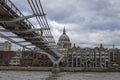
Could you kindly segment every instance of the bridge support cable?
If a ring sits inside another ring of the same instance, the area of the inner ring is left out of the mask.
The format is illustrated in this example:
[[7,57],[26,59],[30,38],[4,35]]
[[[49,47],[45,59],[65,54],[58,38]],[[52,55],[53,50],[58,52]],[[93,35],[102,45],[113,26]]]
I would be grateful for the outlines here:
[[[48,55],[49,56],[53,63],[59,63],[60,59],[64,57],[63,56],[59,51],[57,51],[58,49],[52,34],[50,30],[49,26],[44,13],[40,0],[28,0],[28,2],[33,12],[33,14],[41,14],[36,16],[34,15],[28,16],[24,16],[16,7],[12,2],[13,1],[7,0],[0,0],[0,5],[1,5],[0,9],[2,12],[1,11],[0,16],[8,16],[7,21],[6,20],[2,20],[3,18],[4,17],[0,17],[1,21],[0,20],[0,25],[9,32],[9,31],[15,34],[16,36],[6,36],[2,34],[0,36],[3,38],[5,38],[10,41],[18,45],[20,45],[20,46],[31,50],[32,49],[28,47],[30,46],[25,46],[24,43],[27,42],[31,43],[31,47],[32,45],[34,46],[42,50],[43,50],[44,54]],[[32,17],[35,16],[40,26],[40,30],[33,26],[29,20],[27,19],[31,17]],[[16,37],[17,38],[19,37],[26,41],[18,41],[18,42],[13,39],[12,38],[12,37],[14,38]],[[44,28],[47,28],[47,30],[44,30]],[[11,22],[8,20],[12,19]],[[4,30],[3,30],[4,33],[6,31]],[[41,53],[40,51],[37,52]],[[2,30],[0,31],[2,32]],[[53,43],[50,43],[51,42]],[[54,45],[56,46],[53,46]]]
[[[34,14],[44,14],[44,13],[41,8],[43,7],[39,6],[40,5],[40,0],[28,0],[28,2],[30,4],[30,6]],[[47,22],[45,21],[45,16],[38,16],[36,18],[39,24],[40,24],[40,27],[45,27],[45,28],[49,28],[49,26],[47,25]],[[46,31],[44,31],[44,33],[45,35],[50,35],[51,36],[52,34],[50,33],[50,30],[46,30]],[[49,41],[50,39],[46,38]],[[50,38],[53,39],[53,38]],[[52,40],[51,40],[52,41]],[[53,40],[54,41],[54,40]]]
[[50,56],[52,55],[43,50],[36,50],[37,53],[40,53],[41,52],[49,57],[51,61],[55,64],[59,64],[59,62],[63,59],[64,55],[60,54],[59,52],[54,49],[50,49],[58,55],[56,56],[62,56],[60,57],[56,57]]
[[[21,38],[30,39],[34,39],[43,38],[47,36],[43,36],[42,37],[40,36],[31,37],[27,36],[22,37],[14,36],[7,36],[5,37],[14,38]],[[55,43],[53,42],[40,41],[29,41],[32,42],[37,42],[41,43],[39,42],[46,43]],[[48,38],[52,38],[54,36],[48,36],[46,37]],[[1,37],[2,37],[2,36],[1,35]]]
[[[37,8],[36,9],[36,4],[34,4],[33,0],[32,1],[28,0],[28,2],[34,14],[37,13],[39,13],[37,10],[41,9],[37,6]],[[40,26],[41,27],[45,27],[45,25],[42,19],[42,17],[36,17],[37,20]],[[45,33],[44,33],[45,35],[47,34]],[[41,15],[41,12],[40,13]]]
[[[36,18],[41,28],[43,28],[42,25],[43,27],[41,20],[40,22],[37,16]],[[32,6],[29,1],[28,2],[30,5],[31,8],[34,14],[35,14],[33,7],[31,7]],[[41,33],[44,34],[45,34],[45,30],[44,32]],[[48,41],[47,39],[46,41]]]
[[27,19],[38,16],[44,16],[46,14],[34,14],[32,15],[21,17],[16,18],[8,19],[7,20],[3,18],[4,19],[0,19],[0,23],[11,23],[15,22],[22,21],[26,19]]
[[[20,18],[24,18],[24,16],[16,7],[10,0],[5,0],[7,1],[3,0],[0,2],[0,3],[5,10],[7,11],[7,9],[9,14],[10,12],[10,15],[14,18],[18,18],[20,15]],[[36,28],[26,19],[25,20],[20,22],[21,25],[28,29],[28,27],[31,27],[32,29]],[[37,33],[41,32],[43,31],[41,30],[42,31],[37,31]],[[36,36],[36,35],[33,31],[32,33]],[[42,16],[44,15],[46,14],[42,14]],[[17,23],[20,21],[18,20],[19,21],[15,23]],[[27,23],[27,27],[26,25]],[[12,11],[12,9],[13,9],[13,10]],[[3,22],[4,22],[4,21],[3,20]],[[7,24],[8,24],[8,23],[7,22]],[[12,24],[13,24],[13,23],[12,22]],[[26,23],[26,24],[25,25],[25,23]],[[40,33],[40,34],[41,34],[42,33]],[[37,35],[38,35],[39,34],[37,34]],[[33,38],[33,40],[34,40],[34,39]]]
[[[44,12],[40,0],[28,0],[28,2],[34,14],[44,14]],[[36,19],[37,19],[38,23],[39,23],[40,27],[49,28],[49,26],[45,16],[36,16]],[[61,53],[54,49],[54,50],[50,48],[50,49],[49,49],[50,51],[48,51],[48,54],[51,54],[52,56],[56,56],[56,58],[60,58],[62,56],[58,55],[59,54]],[[46,36],[46,38],[49,41],[55,42],[54,38],[47,38],[47,37],[49,35],[49,36],[52,36],[52,34],[50,30],[46,30],[46,32],[44,31],[44,34]],[[57,48],[57,46],[56,43],[53,43],[54,45],[56,45]],[[48,47],[47,45],[46,47]],[[41,45],[40,48],[41,48]],[[59,59],[58,62],[59,62]],[[52,45],[50,44],[50,45]],[[50,52],[50,51],[52,51]],[[39,46],[38,46],[39,47]],[[56,59],[57,60],[57,59]]]
[[[38,0],[39,2],[39,4],[41,8],[42,13],[44,13],[44,11],[41,3],[40,0]],[[49,25],[45,16],[43,16],[47,26],[49,26]],[[52,34],[51,31],[48,33]],[[52,39],[54,41],[55,41],[53,37]]]
[[[28,2],[34,14],[44,14],[44,12],[42,8],[42,6],[40,0],[28,0]],[[36,18],[38,22],[40,25],[40,27],[44,27],[49,28],[49,26],[45,16],[37,16]],[[51,36],[52,35],[50,30],[46,30],[46,33],[44,30],[44,33],[46,36],[49,35]],[[45,38],[49,41],[53,41],[52,42],[54,41],[54,38],[47,38],[47,37]],[[52,43],[55,44],[56,44],[56,43]]]
[[[49,27],[48,29],[46,28],[47,29],[43,28],[45,29],[41,28],[37,28],[39,29],[35,28],[35,29],[29,29],[20,31],[22,30],[10,30],[0,29],[1,32],[11,32],[15,33],[13,32],[18,33],[25,33],[37,31],[45,30],[49,30]],[[41,37],[42,37],[42,36],[41,35]]]
[[23,45],[22,45],[14,40],[8,37],[1,33],[0,32],[0,37],[5,39],[11,42],[20,46],[29,50],[30,50],[32,49],[27,47]]
[[[61,56],[58,52],[56,52],[56,50],[55,50],[56,48],[53,47],[53,48],[51,48],[51,45],[46,47],[46,46],[37,45],[37,46],[40,46],[40,48],[44,48],[45,49],[46,48],[46,50],[49,48],[52,52],[51,54],[46,52],[45,50],[44,52],[39,51],[37,53],[42,53],[42,54],[46,54],[51,60],[55,64],[58,64],[63,57],[63,56]],[[31,48],[28,48],[29,45],[23,45],[18,42],[17,42],[14,40],[11,39],[12,38],[6,37],[5,35],[2,34],[2,33],[0,33],[0,37],[4,38],[5,39],[12,42],[11,42],[16,44],[22,47],[28,49],[28,50],[33,51]],[[34,46],[34,45],[30,44],[30,46]],[[58,57],[58,56],[61,56],[61,57]],[[55,52],[53,53],[53,52]],[[51,54],[53,54],[51,55]],[[54,53],[55,53],[55,54]],[[57,53],[57,54],[56,53]],[[53,56],[54,55],[54,56]]]

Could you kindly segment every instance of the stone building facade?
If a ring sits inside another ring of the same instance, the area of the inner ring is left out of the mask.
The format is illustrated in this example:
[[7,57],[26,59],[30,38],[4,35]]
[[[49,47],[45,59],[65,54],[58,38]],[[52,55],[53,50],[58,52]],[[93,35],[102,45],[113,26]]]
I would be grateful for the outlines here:
[[120,68],[120,49],[112,47],[114,48],[110,49],[109,50],[110,56],[111,66],[115,67],[116,65],[116,67],[119,66]]
[[101,43],[100,47],[90,48],[86,47],[88,48],[84,48],[76,47],[74,43],[74,45],[71,49],[70,48],[66,54],[67,54],[66,60],[67,58],[66,63],[66,65],[64,66],[69,67],[80,67],[89,68],[87,67],[93,68],[98,67],[105,68],[116,67],[120,67],[120,49],[116,48],[110,48],[112,49],[104,48]]
[[120,49],[115,48],[115,45],[113,45],[113,48],[109,49],[108,48],[104,48],[102,44],[100,44],[100,47],[90,48],[86,47],[88,48],[83,48],[77,47],[76,48],[75,43],[71,49],[71,43],[68,35],[66,35],[66,31],[64,27],[63,31],[63,33],[60,37],[57,44],[59,48],[59,50],[63,52],[64,56],[63,60],[61,62],[62,65],[60,66],[69,67],[85,67],[83,68],[90,67],[92,68],[97,67],[109,67],[120,66]]
[[[32,51],[0,51],[0,65],[10,65],[15,66],[13,65],[18,66],[32,66],[47,67],[51,67],[53,65],[51,61],[48,57],[48,56],[43,54],[31,52]],[[34,60],[37,65],[33,65],[34,62]],[[35,61],[36,59],[37,61],[38,62]]]
[[11,43],[7,41],[3,42],[5,43],[0,43],[0,51],[11,51]]
[[9,64],[10,65],[15,65],[16,66],[21,65],[22,53],[19,49],[16,53],[15,51],[15,55],[12,57],[11,58]]
[[13,51],[0,51],[0,65],[9,65],[9,63],[11,59],[15,54],[15,52]]
[[29,51],[22,51],[21,64],[23,66],[34,66],[47,67],[51,67],[52,66],[52,62],[51,61],[48,57],[47,55],[33,52]]
[[67,62],[66,66],[69,67],[87,67],[85,68],[89,67],[91,68],[98,67],[109,67],[110,65],[110,55],[109,50],[102,47],[102,45],[98,48],[84,48],[76,47],[74,44],[73,48],[69,49],[67,53],[67,60],[66,64]]
[[63,33],[60,37],[57,44],[59,49],[59,50],[63,52],[63,55],[70,47],[71,49],[71,43],[69,37],[66,33],[65,27],[64,26]]
[[60,66],[64,66],[66,63],[67,57],[67,53],[68,49],[72,48],[71,47],[71,43],[69,37],[66,33],[65,27],[64,26],[63,32],[64,33],[60,36],[57,44],[59,49],[64,56],[64,57],[61,62]]

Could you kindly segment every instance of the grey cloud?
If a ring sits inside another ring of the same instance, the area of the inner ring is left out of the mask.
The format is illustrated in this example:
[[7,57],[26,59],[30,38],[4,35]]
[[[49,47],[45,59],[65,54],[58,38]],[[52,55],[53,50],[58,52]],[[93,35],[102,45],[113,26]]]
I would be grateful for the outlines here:
[[84,0],[87,6],[88,5],[89,6],[88,9],[93,10],[97,11],[95,10],[99,11],[103,11],[106,10],[110,8],[112,8],[112,6],[110,2],[110,0]]
[[28,12],[32,13],[32,12],[28,3],[27,0],[11,0],[20,11],[24,12]]
[[88,26],[88,29],[91,30],[99,30],[103,31],[106,30],[115,31],[115,30],[119,31],[120,29],[120,23],[118,22],[107,22],[105,23],[104,21],[103,23],[99,23]]
[[108,17],[112,17],[113,19],[113,17],[117,18],[120,12],[120,10],[114,6],[116,6],[116,5],[111,3],[110,0],[94,0],[90,1],[92,0],[87,1],[89,0],[85,1],[89,4],[90,4],[92,5],[88,7],[90,10],[95,12],[96,16],[94,17],[99,16],[104,18]]
[[48,13],[48,17],[53,20],[61,21],[67,18],[71,17],[71,15],[76,15],[77,14],[77,10],[76,12],[78,6],[80,5],[76,3],[79,3],[79,0],[72,0],[65,2],[67,1],[61,0],[48,0],[50,1],[45,0],[43,1],[41,2],[43,2],[43,6],[45,10],[46,13]]
[[[102,43],[107,44],[111,44],[115,43],[116,44],[120,44],[119,32],[120,30],[120,23],[119,25],[120,14],[119,16],[120,11],[119,6],[120,8],[120,1],[118,0],[71,0],[67,1],[63,0],[41,0],[43,5],[43,8],[46,14],[47,14],[47,18],[49,21],[51,29],[57,43],[59,37],[62,33],[62,29],[65,25],[67,29],[67,34],[70,36],[71,42],[74,42],[80,45],[81,46],[86,47],[91,45],[94,46],[99,46],[93,44],[98,44]],[[10,0],[13,1],[18,8],[26,15],[30,13],[31,15],[31,10],[28,4],[27,5],[27,0]],[[36,21],[33,19],[29,20],[36,25],[37,25]],[[22,2],[25,2],[22,4],[18,4]],[[85,44],[80,44],[82,43],[87,43]],[[53,22],[54,20],[54,24]]]

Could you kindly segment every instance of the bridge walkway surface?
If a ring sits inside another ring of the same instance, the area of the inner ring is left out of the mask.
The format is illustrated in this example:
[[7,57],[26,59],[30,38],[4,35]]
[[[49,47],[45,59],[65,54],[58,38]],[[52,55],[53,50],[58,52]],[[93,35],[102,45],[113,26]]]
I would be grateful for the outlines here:
[[[55,42],[49,26],[42,7],[40,0],[28,0],[28,4],[29,4],[33,12],[33,14],[28,16],[24,16],[20,10],[11,2],[13,1],[7,0],[0,0],[0,26],[4,29],[0,29],[0,32],[11,32],[15,34],[17,36],[13,36],[7,35],[7,36],[2,33],[0,33],[0,37],[4,38],[22,47],[32,51],[36,51],[38,53],[42,53],[48,55],[48,56],[52,61],[53,63],[58,64],[63,57],[63,56],[58,49],[56,44]],[[37,20],[39,24],[39,28],[36,28],[28,19],[33,17],[36,17],[36,21]],[[23,41],[19,41],[19,42],[16,41],[12,38],[20,38],[24,39]],[[22,45],[26,43],[26,42],[30,42],[30,44],[24,45]],[[33,49],[29,46],[34,46],[34,49]]]

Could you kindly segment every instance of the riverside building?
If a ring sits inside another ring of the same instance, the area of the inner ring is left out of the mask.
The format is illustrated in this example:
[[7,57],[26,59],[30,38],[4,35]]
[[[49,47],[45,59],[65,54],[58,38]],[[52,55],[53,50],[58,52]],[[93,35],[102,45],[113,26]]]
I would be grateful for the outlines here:
[[0,51],[11,51],[11,43],[7,41],[3,42],[5,43],[0,43]]
[[104,48],[102,44],[100,44],[100,47],[90,48],[89,47],[83,48],[77,47],[76,48],[75,43],[71,49],[71,43],[69,37],[66,33],[65,27],[63,30],[63,34],[60,37],[57,44],[59,48],[59,49],[64,55],[64,56],[63,60],[62,60],[60,65],[66,67],[78,67],[89,68],[93,68],[97,67],[106,68],[116,66],[120,66],[120,50],[116,48],[115,47],[113,44],[113,48],[109,49],[108,48]]
[[109,50],[102,47],[102,43],[101,46],[98,48],[84,48],[76,47],[74,43],[74,45],[73,48],[69,49],[67,53],[67,59],[66,64],[67,62],[66,67],[87,67],[85,68],[89,67],[91,68],[94,67],[92,68],[97,67],[109,67],[110,65],[110,55]]
[[69,37],[66,33],[66,30],[64,26],[63,33],[60,37],[57,44],[60,51],[63,53],[64,57],[62,61],[61,62],[60,66],[65,66],[66,64],[67,59],[67,55],[68,49],[72,48],[71,47],[71,43]]

